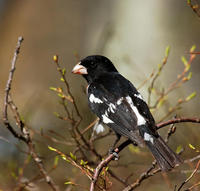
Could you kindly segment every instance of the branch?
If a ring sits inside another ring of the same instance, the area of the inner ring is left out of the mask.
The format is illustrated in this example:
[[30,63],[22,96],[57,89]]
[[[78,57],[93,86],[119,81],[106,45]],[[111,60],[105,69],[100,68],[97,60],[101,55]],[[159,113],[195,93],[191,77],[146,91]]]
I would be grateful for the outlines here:
[[148,89],[148,94],[149,92],[148,97],[148,102],[147,102],[149,106],[151,102],[151,94],[154,87],[155,82],[160,75],[160,74],[167,62],[169,54],[170,48],[171,47],[167,47],[166,50],[165,56],[160,67],[159,67],[157,72],[155,76],[154,76]]
[[186,122],[196,123],[200,123],[200,118],[175,118],[177,119],[173,119],[163,122],[159,123],[155,126],[157,126],[157,129],[159,129],[163,127],[167,126],[171,124],[179,123]]
[[22,135],[17,133],[10,124],[8,120],[8,106],[9,96],[11,88],[11,86],[14,74],[16,63],[18,56],[18,55],[20,51],[21,45],[23,41],[23,37],[19,37],[18,40],[16,48],[14,54],[11,64],[11,68],[10,70],[8,79],[5,90],[4,106],[3,113],[3,120],[4,124],[7,128],[13,135],[15,137],[25,142],[27,141],[25,137]]
[[57,70],[58,70],[62,78],[62,80],[64,83],[66,87],[68,93],[71,99],[72,104],[73,103],[76,113],[80,120],[81,121],[83,117],[82,117],[80,113],[76,102],[74,97],[72,93],[68,82],[65,76],[65,70],[62,69],[58,61],[58,57],[56,54],[53,58],[54,61],[57,66]]
[[[27,144],[29,151],[29,152],[37,166],[40,171],[40,172],[45,179],[46,183],[50,186],[52,190],[56,191],[58,190],[57,187],[51,178],[48,176],[46,171],[42,163],[42,161],[38,156],[34,148],[34,145],[31,139],[28,129],[25,128],[25,124],[23,122],[20,118],[19,111],[18,113],[17,108],[12,99],[10,93],[12,83],[15,69],[16,69],[16,63],[20,49],[22,41],[23,41],[23,37],[19,37],[18,40],[16,48],[14,54],[11,64],[11,68],[5,90],[5,98],[4,105],[3,120],[5,125],[8,129],[13,135],[15,137],[23,141]],[[10,106],[11,110],[14,114],[15,120],[17,125],[21,131],[21,134],[17,133],[9,122],[8,117],[8,106]]]
[[159,168],[155,170],[152,172],[150,172],[154,169],[155,169],[157,163],[155,162],[157,161],[153,161],[151,166],[143,173],[142,173],[138,179],[132,184],[123,189],[123,191],[130,191],[134,189],[139,186],[140,186],[141,183],[146,179],[152,176],[153,176],[159,172],[161,172],[161,169]]
[[[94,172],[93,179],[90,186],[90,191],[94,191],[95,187],[95,185],[100,174],[103,168],[104,167],[112,160],[115,158],[115,154],[113,153],[111,154],[107,157],[107,158],[100,162],[98,166],[96,168]],[[124,142],[119,146],[119,147],[114,150],[114,152],[118,154],[120,152],[128,145],[132,143],[132,141],[128,140]]]
[[184,185],[185,184],[195,175],[200,165],[200,160],[199,160],[196,166],[196,167],[189,177],[183,182],[182,183],[178,189],[177,191],[180,191]]
[[198,4],[193,5],[191,2],[191,0],[187,0],[187,3],[197,15],[199,17],[200,17],[199,6]]

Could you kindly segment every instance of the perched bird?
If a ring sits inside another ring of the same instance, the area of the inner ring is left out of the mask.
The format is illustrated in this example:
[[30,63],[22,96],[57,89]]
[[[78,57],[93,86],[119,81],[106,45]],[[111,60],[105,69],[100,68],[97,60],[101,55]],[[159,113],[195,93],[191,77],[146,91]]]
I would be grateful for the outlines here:
[[122,135],[124,136],[133,142],[134,145],[143,146],[145,143],[152,153],[161,169],[165,171],[169,170],[181,163],[181,160],[177,154],[170,149],[158,133],[156,129],[155,121],[146,103],[139,92],[136,89],[131,82],[121,75],[117,70],[111,61],[107,58],[103,56],[99,55],[92,55],[94,56],[89,56],[83,59],[73,68],[72,72],[76,74],[81,74],[85,78],[88,83],[87,91],[89,106],[94,113],[99,117],[100,121],[105,124],[109,127],[116,133],[117,137],[114,147]]

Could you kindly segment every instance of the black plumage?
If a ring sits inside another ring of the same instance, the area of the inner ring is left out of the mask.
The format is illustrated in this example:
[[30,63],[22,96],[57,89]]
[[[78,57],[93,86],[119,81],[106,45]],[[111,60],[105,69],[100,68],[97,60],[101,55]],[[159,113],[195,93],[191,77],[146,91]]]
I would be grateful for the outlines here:
[[74,68],[72,72],[75,73],[82,74],[87,81],[89,85],[87,90],[88,98],[89,105],[92,111],[99,117],[100,121],[104,123],[114,131],[119,139],[121,135],[126,137],[132,141],[136,145],[143,146],[144,142],[150,150],[157,161],[162,170],[169,170],[181,162],[181,160],[178,155],[173,152],[167,145],[159,135],[155,127],[155,122],[153,117],[146,103],[140,94],[133,85],[133,84],[121,75],[117,70],[109,59],[103,56],[97,55],[89,56],[85,58],[78,64]]

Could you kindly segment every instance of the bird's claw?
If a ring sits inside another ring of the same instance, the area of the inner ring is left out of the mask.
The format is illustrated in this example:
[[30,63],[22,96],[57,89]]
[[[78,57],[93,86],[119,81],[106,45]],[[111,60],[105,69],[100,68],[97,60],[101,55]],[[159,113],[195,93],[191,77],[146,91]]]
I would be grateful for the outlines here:
[[114,157],[113,161],[114,160],[117,160],[115,161],[119,160],[119,156],[118,153],[114,152],[112,153]]
[[109,149],[109,154],[112,154],[114,156],[113,160],[119,160],[119,156],[117,152],[116,153],[112,147]]

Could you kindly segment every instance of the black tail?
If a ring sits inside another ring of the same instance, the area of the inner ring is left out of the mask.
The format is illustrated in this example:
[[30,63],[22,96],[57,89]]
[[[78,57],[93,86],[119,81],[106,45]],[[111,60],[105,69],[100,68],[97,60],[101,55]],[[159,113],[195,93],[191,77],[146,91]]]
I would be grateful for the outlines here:
[[[169,148],[169,147],[162,138],[163,137],[158,136],[158,137],[151,136],[149,137],[147,137],[145,141],[146,144],[151,151],[162,171],[167,171],[173,168],[177,165],[181,163],[182,161],[178,155]],[[149,135],[148,133],[147,135]],[[147,139],[149,138],[149,140]]]

